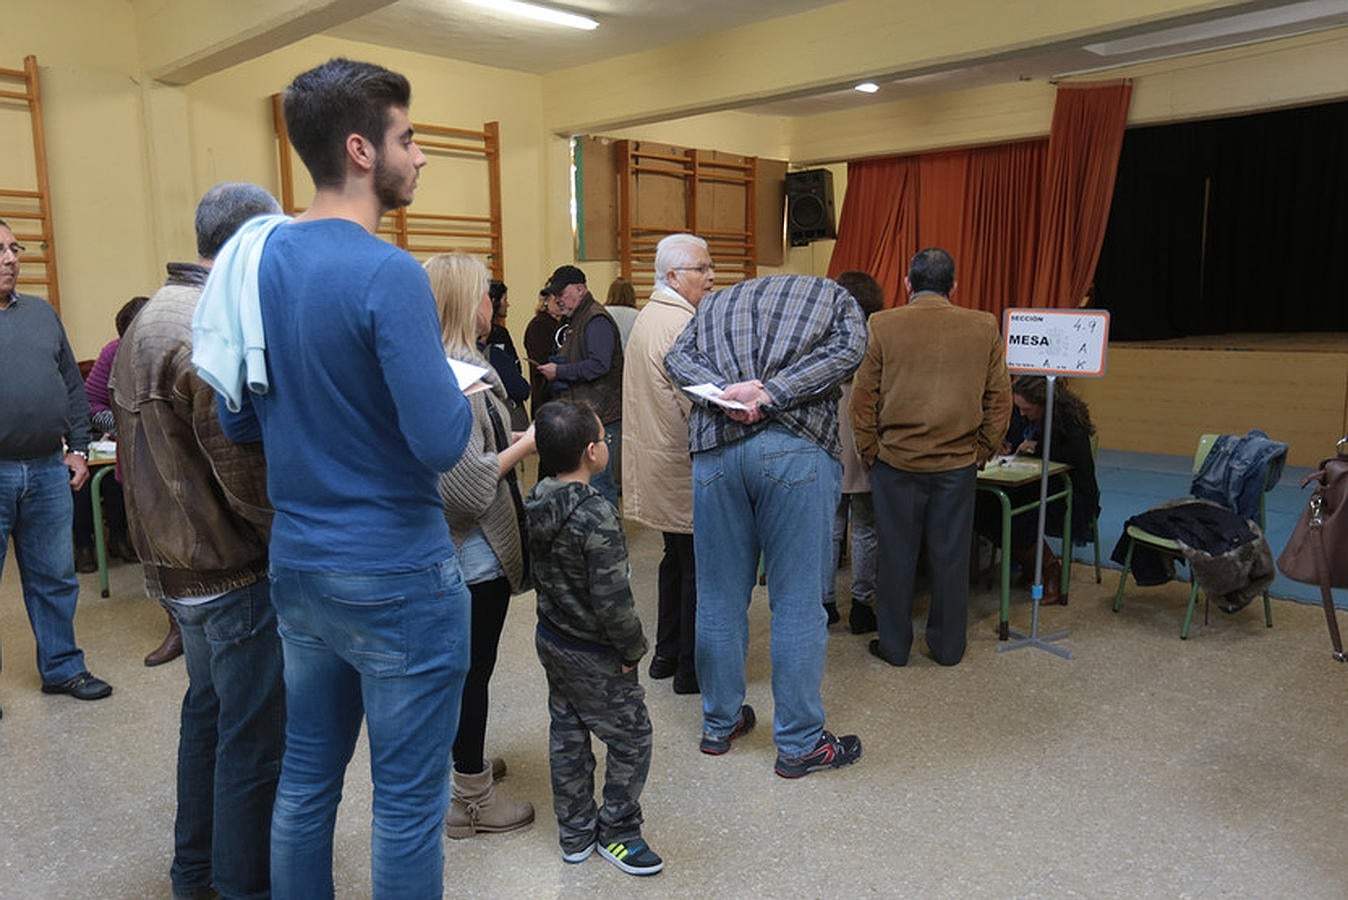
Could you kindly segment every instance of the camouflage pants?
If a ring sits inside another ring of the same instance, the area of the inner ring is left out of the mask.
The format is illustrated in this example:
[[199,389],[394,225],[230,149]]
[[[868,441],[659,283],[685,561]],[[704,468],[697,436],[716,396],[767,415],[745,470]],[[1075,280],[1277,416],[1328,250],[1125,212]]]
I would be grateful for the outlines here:
[[[588,649],[555,640],[541,631],[536,634],[536,649],[547,676],[549,690],[551,778],[561,846],[564,852],[578,851],[598,840],[601,845],[638,836],[643,822],[639,799],[649,772],[653,732],[636,671],[621,674],[621,661],[613,650]],[[597,808],[594,793],[595,759],[590,745],[592,733],[608,747],[602,807]]]

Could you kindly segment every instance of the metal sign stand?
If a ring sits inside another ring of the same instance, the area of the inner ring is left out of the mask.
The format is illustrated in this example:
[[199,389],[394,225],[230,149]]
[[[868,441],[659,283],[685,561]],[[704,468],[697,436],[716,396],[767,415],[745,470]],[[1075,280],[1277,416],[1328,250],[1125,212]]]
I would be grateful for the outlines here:
[[[1052,653],[1066,659],[1074,659],[1074,653],[1053,643],[1068,638],[1069,632],[1064,630],[1045,635],[1038,634],[1040,605],[1043,595],[1043,559],[1052,429],[1056,375],[1050,374],[1046,376],[1046,401],[1042,445],[1042,460],[1040,480],[1040,501],[1038,509],[1037,540],[1034,584],[1032,588],[1032,616],[1030,632],[1026,635],[1011,629],[1010,634],[1014,639],[1006,643],[999,643],[995,649],[999,652],[1007,652],[1027,647],[1032,647]],[[1064,565],[1071,566],[1071,547],[1064,547]]]

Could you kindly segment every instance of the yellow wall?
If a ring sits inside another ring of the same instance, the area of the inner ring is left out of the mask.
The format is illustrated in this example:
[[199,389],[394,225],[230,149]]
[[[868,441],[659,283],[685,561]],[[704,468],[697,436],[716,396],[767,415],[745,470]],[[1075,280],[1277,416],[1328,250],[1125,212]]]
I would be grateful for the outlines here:
[[[193,180],[198,194],[220,180],[253,180],[279,194],[278,164],[271,122],[270,95],[281,90],[296,74],[333,56],[344,55],[388,66],[406,74],[412,85],[412,120],[474,129],[491,120],[500,121],[505,279],[517,301],[511,309],[511,326],[520,332],[532,314],[531,298],[554,265],[546,253],[545,161],[550,139],[543,130],[539,76],[497,69],[316,36],[203,79],[185,88],[189,107]],[[430,209],[479,210],[485,215],[485,165],[433,158],[419,177],[418,199]],[[296,180],[295,199],[300,206],[307,205],[313,194],[307,176]],[[184,220],[190,223],[190,204]],[[474,204],[463,208],[461,200]]]
[[[1003,85],[794,120],[725,111],[673,117],[680,110],[727,108],[745,97],[850,77],[852,69],[907,66],[979,51],[1081,32],[1096,22],[1132,22],[1212,3],[1195,0],[1151,0],[1125,8],[1106,0],[1083,0],[1068,4],[968,0],[897,11],[888,0],[855,0],[686,45],[541,77],[314,36],[178,88],[157,83],[142,74],[131,4],[122,0],[1,0],[10,57],[0,57],[2,66],[18,66],[26,53],[38,54],[47,106],[47,133],[65,319],[78,356],[92,356],[112,334],[111,316],[126,298],[158,286],[164,262],[193,255],[191,212],[200,194],[220,179],[248,179],[278,190],[268,98],[299,71],[338,53],[380,62],[407,73],[413,82],[413,119],[471,127],[496,118],[502,127],[506,281],[516,288],[511,325],[520,328],[531,312],[534,290],[555,265],[573,260],[568,144],[564,124],[626,120],[653,123],[592,130],[601,133],[787,159],[798,167],[867,156],[1018,139],[1048,133],[1054,90],[1044,82]],[[1327,100],[1348,94],[1348,28],[1335,32],[1119,70],[1135,79],[1131,123],[1144,124]],[[832,242],[791,249],[781,270],[820,273],[826,269]],[[425,197],[466,177],[434,162],[421,178]],[[845,166],[834,165],[836,201],[840,208],[846,185]],[[590,277],[601,289],[613,273],[600,267]],[[305,203],[309,186],[299,183],[296,198]],[[823,42],[834,50],[810,52]]]
[[[52,208],[64,320],[78,358],[92,357],[116,333],[112,323],[116,310],[131,296],[154,286],[155,264],[147,246],[152,214],[144,199],[148,194],[135,40],[128,6],[96,0],[50,0],[42,3],[5,3],[2,12],[5,51],[0,56],[0,67],[21,69],[24,55],[36,54],[45,115]],[[21,170],[31,179],[31,146],[25,126],[21,147],[5,146],[6,170]],[[5,109],[0,123],[24,122],[27,114]],[[33,189],[36,183],[12,184],[5,178],[6,187]]]
[[[21,67],[24,54],[37,53],[44,96],[54,223],[57,231],[63,315],[77,358],[92,357],[114,335],[113,314],[128,297],[157,289],[167,261],[196,258],[191,216],[198,198],[212,185],[223,180],[251,180],[279,194],[278,167],[268,99],[299,72],[332,56],[345,55],[386,64],[407,74],[413,85],[413,119],[473,129],[492,119],[501,123],[505,281],[532,288],[556,265],[548,251],[547,196],[564,205],[565,177],[554,178],[552,195],[547,191],[547,148],[564,142],[544,132],[539,77],[322,37],[314,37],[179,88],[145,79],[138,68],[130,6],[106,0],[56,0],[26,6],[5,1],[4,13],[11,58],[0,57],[0,67]],[[451,177],[485,185],[485,168],[469,175],[455,162],[432,162],[420,177],[423,197],[458,189],[445,183]],[[533,310],[527,302],[512,310],[512,325],[522,330]],[[312,186],[305,180],[296,183],[296,201],[307,205]]]

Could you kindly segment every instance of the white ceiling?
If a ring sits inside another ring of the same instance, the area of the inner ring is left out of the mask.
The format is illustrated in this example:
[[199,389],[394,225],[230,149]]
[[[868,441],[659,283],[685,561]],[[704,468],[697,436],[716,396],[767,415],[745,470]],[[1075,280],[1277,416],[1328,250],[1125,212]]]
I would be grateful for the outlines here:
[[[786,16],[828,5],[836,0],[573,0],[552,6],[598,19],[601,27],[589,32],[532,22],[472,5],[464,0],[398,0],[387,7],[327,32],[333,36],[486,65],[541,74],[633,53],[675,45],[754,22]],[[842,84],[808,96],[776,98],[747,107],[742,111],[783,116],[809,115],[1016,80],[1042,80],[1065,74],[1098,71],[1141,61],[1182,55],[1348,25],[1348,0],[1253,0],[1232,12],[1230,8],[1149,28],[1094,36],[1071,45],[1043,46],[1002,57],[959,63],[934,71],[875,73],[872,77],[882,88],[875,94],[861,94]]]
[[673,45],[728,29],[829,5],[838,0],[570,0],[560,3],[538,0],[548,6],[588,16],[600,22],[600,27],[590,32],[540,23],[476,6],[462,0],[400,0],[388,6],[327,32],[334,36],[492,66],[541,74],[627,54]]

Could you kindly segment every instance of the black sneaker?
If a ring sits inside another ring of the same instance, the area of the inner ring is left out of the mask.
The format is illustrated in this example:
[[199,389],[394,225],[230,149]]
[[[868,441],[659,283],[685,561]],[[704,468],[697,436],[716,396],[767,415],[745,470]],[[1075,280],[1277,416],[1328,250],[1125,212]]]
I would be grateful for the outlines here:
[[729,734],[723,737],[716,737],[706,733],[702,735],[699,748],[702,753],[710,755],[722,755],[730,751],[732,741],[751,731],[756,723],[756,717],[753,709],[749,704],[744,704],[741,709],[739,719]]
[[113,690],[108,683],[94,676],[87,670],[66,681],[56,684],[43,684],[41,689],[43,693],[52,694],[69,694],[77,699],[90,701],[104,698],[110,695]]
[[827,624],[830,626],[836,623],[841,619],[835,602],[824,602],[823,605],[827,615]]
[[814,749],[808,754],[798,757],[784,757],[779,753],[775,766],[775,773],[782,777],[790,779],[799,778],[814,772],[839,768],[852,764],[860,758],[862,751],[860,739],[857,735],[844,735],[838,738],[825,729]]
[[562,855],[563,861],[570,864],[577,864],[585,861],[591,856],[597,845],[594,841],[584,847],[576,850],[568,851],[563,848]]
[[849,626],[852,634],[857,635],[876,632],[878,627],[874,608],[870,605],[864,604],[854,600],[849,613]]
[[626,841],[615,841],[599,847],[599,853],[624,872],[638,876],[647,876],[656,874],[663,869],[663,861],[646,843],[641,837]]

